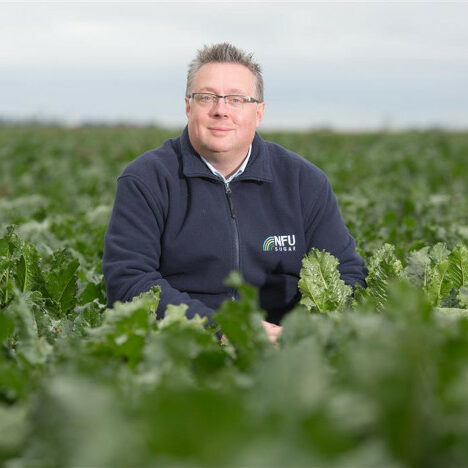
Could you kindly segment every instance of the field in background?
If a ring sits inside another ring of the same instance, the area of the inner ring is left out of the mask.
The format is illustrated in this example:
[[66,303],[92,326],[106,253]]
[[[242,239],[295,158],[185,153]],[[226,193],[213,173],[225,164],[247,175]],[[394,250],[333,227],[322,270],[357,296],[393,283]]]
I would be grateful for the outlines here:
[[[185,466],[383,466],[438,466],[467,464],[468,410],[468,322],[463,311],[468,307],[468,133],[421,132],[346,134],[323,132],[261,134],[307,158],[326,172],[336,193],[346,223],[367,263],[372,265],[370,295],[363,294],[340,309],[321,313],[299,308],[289,315],[279,348],[271,347],[257,326],[260,315],[255,306],[255,292],[243,284],[241,306],[228,305],[220,313],[220,322],[232,343],[223,347],[201,324],[184,320],[183,309],[174,308],[166,321],[156,322],[149,311],[157,305],[157,292],[107,312],[101,265],[103,239],[114,197],[116,178],[130,160],[180,131],[153,128],[97,127],[70,129],[41,126],[0,126],[0,433],[0,459],[14,466],[154,465]],[[246,325],[242,331],[228,322],[230,314]]]
[[[401,256],[414,247],[443,241],[451,245],[468,238],[468,186],[467,181],[468,157],[468,133],[417,132],[389,134],[343,134],[311,133],[274,133],[262,135],[296,152],[313,162],[326,172],[338,197],[346,223],[363,252],[371,252],[384,242],[395,243]],[[0,127],[0,217],[1,225],[16,224],[25,238],[45,243],[52,248],[74,242],[65,234],[44,228],[48,224],[75,224],[73,231],[79,233],[79,225],[86,218],[94,217],[91,229],[96,232],[92,248],[99,258],[102,245],[102,235],[113,200],[117,176],[129,161],[148,149],[159,146],[165,139],[179,134],[179,130],[142,129],[121,127],[68,129],[40,127]]]

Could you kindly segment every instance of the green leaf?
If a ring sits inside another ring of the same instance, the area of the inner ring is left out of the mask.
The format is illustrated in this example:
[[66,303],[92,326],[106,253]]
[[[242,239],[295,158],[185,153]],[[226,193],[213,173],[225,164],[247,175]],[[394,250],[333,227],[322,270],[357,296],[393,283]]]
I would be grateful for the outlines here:
[[156,328],[155,312],[159,301],[159,288],[153,288],[148,292],[143,294],[126,303],[116,302],[113,309],[106,309],[102,325],[88,330],[89,341],[87,343],[87,351],[105,361],[109,358],[120,357],[126,360],[131,368],[135,368],[141,359],[145,340],[151,330]]
[[467,309],[468,309],[468,287],[466,286],[462,286],[464,287],[461,287],[458,295],[457,298],[461,306]]
[[53,347],[46,341],[45,337],[36,337],[31,339],[19,340],[17,347],[17,357],[29,366],[36,367],[41,367],[45,365],[49,357],[53,351]]
[[5,309],[5,313],[15,321],[15,335],[21,340],[30,340],[38,337],[38,333],[37,324],[34,315],[31,301],[29,301],[29,295],[23,295],[19,294],[13,299]]
[[186,312],[189,307],[185,304],[175,305],[169,304],[166,309],[164,318],[158,322],[158,328],[163,329],[170,326],[175,323],[176,323],[185,327],[203,329],[203,324],[207,321],[206,317],[200,317],[197,313],[193,318],[189,320],[186,316]]
[[443,298],[449,294],[451,290],[451,284],[449,278],[449,271],[450,263],[448,259],[437,264],[430,270],[429,275],[429,280],[427,285],[426,290],[431,301],[434,306],[440,306]]
[[21,254],[22,244],[15,232],[14,226],[8,226],[6,236],[0,239],[0,305],[8,303],[11,299],[13,292],[14,285],[12,281],[17,261]]
[[320,251],[314,248],[302,259],[302,268],[300,272],[300,279],[298,283],[298,287],[302,294],[300,303],[307,307],[310,312],[321,312],[337,310],[340,311],[345,308],[352,293],[352,288],[344,283],[341,279],[338,269],[338,260],[328,252],[324,251]]
[[32,244],[25,243],[23,247],[22,252],[16,267],[15,278],[18,289],[22,292],[38,290],[44,291],[44,281],[40,266],[39,257],[35,248]]
[[440,242],[436,244],[430,249],[430,257],[433,264],[437,264],[441,263],[447,259],[450,253],[445,244],[441,242]]
[[[441,427],[442,421],[451,421],[449,406],[443,391],[446,383],[439,375],[438,364],[442,369],[451,364],[449,356],[440,356],[441,336],[433,319],[432,307],[423,292],[406,281],[398,280],[389,286],[388,299],[382,314],[367,315],[376,325],[349,343],[338,368],[339,382],[344,381],[361,395],[375,412],[372,426],[367,428],[371,433],[378,432],[396,458],[405,466],[416,466],[429,459],[428,451],[434,458],[440,453],[440,446],[432,447],[429,440],[443,444],[448,433]],[[451,352],[457,349],[456,338],[449,343]],[[466,351],[455,357],[462,361],[466,359]],[[360,320],[355,322],[358,331],[362,325]]]
[[37,392],[37,397],[31,403],[28,433],[28,449],[21,461],[24,465],[92,467],[127,466],[143,466],[142,455],[146,452],[137,427],[128,408],[128,399],[123,399],[118,389],[94,376],[79,375],[62,372],[44,380],[41,387]]
[[[163,385],[153,389],[139,401],[140,415],[138,437],[147,441],[153,455],[147,462],[138,466],[154,466],[180,468],[210,467],[214,468],[223,466],[244,467],[261,466],[257,463],[246,465],[236,460],[238,453],[244,451],[248,443],[254,436],[258,425],[253,422],[244,403],[242,391],[225,386],[219,389],[180,386],[176,387]],[[133,461],[130,466],[137,466]]]
[[389,244],[385,244],[375,252],[368,261],[368,275],[366,279],[367,285],[366,289],[358,287],[356,291],[356,302],[362,302],[363,299],[371,300],[377,310],[382,310],[387,299],[389,283],[393,280],[400,277],[402,270],[402,266],[401,262],[394,253],[395,247]]
[[465,246],[459,245],[450,253],[443,244],[439,243],[434,246],[430,251],[429,255],[431,262],[431,266],[428,273],[428,280],[425,289],[431,301],[434,306],[442,306],[444,299],[448,298],[453,290],[457,290],[461,287],[465,285],[468,279],[468,250]]
[[422,287],[426,286],[428,278],[428,273],[430,268],[431,262],[429,255],[430,248],[431,247],[427,246],[423,248],[409,253],[407,260],[408,263],[403,272],[403,276],[404,276],[413,284]]
[[5,236],[6,237],[0,238],[0,257],[7,257],[5,256],[9,255],[9,238]]
[[84,287],[79,295],[79,304],[84,305],[90,302],[97,300],[99,303],[104,304],[106,303],[106,295],[105,286],[104,282],[103,275],[98,275],[88,275],[92,278],[87,278],[83,281],[84,283]]
[[12,333],[15,328],[15,323],[13,319],[9,313],[8,315],[6,309],[0,309],[0,344],[6,339],[10,337]]
[[448,281],[450,282],[453,289],[458,289],[464,286],[468,286],[468,248],[463,245],[457,245],[453,250],[448,257],[450,262],[449,276]]
[[252,395],[251,404],[254,404],[253,410],[255,414],[274,421],[279,418],[286,427],[288,421],[292,418],[303,421],[302,417],[319,411],[330,395],[330,374],[327,370],[326,361],[318,343],[313,337],[308,337],[296,343],[284,348],[267,360],[260,362],[255,383],[252,389]]
[[40,336],[33,309],[35,306],[35,299],[29,294],[17,294],[5,309],[5,314],[14,321],[14,339],[10,344],[12,352],[18,357],[22,364],[28,367],[40,367],[44,365],[52,351],[52,346],[49,344],[44,336]]
[[278,338],[281,345],[292,345],[313,334],[314,328],[316,326],[312,319],[313,316],[310,314],[309,310],[302,306],[298,306],[288,313],[283,319],[281,323],[283,330]]
[[227,356],[214,335],[204,325],[206,318],[202,318],[197,315],[190,319],[186,315],[187,305],[169,305],[166,310],[164,318],[158,322],[158,329],[149,335],[144,351],[144,360],[139,369],[144,369],[146,375],[144,380],[151,382],[164,382],[172,388],[190,386],[197,382],[202,385],[211,384],[215,386],[214,374],[224,366]]
[[28,369],[25,369],[24,366],[19,366],[18,361],[15,359],[4,357],[2,353],[0,353],[0,401],[5,401],[11,403],[15,402],[20,399],[23,399],[26,395],[30,385],[30,381]]
[[258,298],[256,289],[246,284],[240,282],[240,275],[237,273],[227,278],[226,283],[237,288],[240,294],[240,299],[236,301],[225,301],[214,315],[214,320],[221,325],[223,334],[225,335],[235,350],[236,356],[236,363],[241,370],[247,370],[253,366],[257,360],[270,354],[273,350],[273,346],[268,337],[262,323],[266,313],[260,310],[258,303]]
[[71,254],[67,248],[54,252],[49,274],[46,276],[46,285],[49,296],[57,306],[59,317],[67,314],[76,303],[77,281],[76,271],[80,263]]
[[0,405],[0,433],[2,436],[0,439],[0,460],[6,456],[11,457],[18,454],[26,438],[28,425],[27,412],[27,407],[24,405],[15,405],[8,407]]
[[11,225],[7,227],[7,232],[5,237],[0,240],[0,256],[9,256],[11,257],[18,256],[21,251],[22,243],[15,231],[15,226]]
[[451,319],[468,318],[468,311],[467,309],[457,308],[436,308],[434,309],[436,313],[439,317],[441,317]]

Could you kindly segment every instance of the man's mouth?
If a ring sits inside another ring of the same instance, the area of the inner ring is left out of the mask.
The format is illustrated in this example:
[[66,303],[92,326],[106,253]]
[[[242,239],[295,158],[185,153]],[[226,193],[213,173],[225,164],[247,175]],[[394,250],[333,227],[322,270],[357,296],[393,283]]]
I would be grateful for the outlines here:
[[209,129],[211,133],[220,135],[229,133],[229,132],[233,130],[230,128],[214,127],[210,127]]

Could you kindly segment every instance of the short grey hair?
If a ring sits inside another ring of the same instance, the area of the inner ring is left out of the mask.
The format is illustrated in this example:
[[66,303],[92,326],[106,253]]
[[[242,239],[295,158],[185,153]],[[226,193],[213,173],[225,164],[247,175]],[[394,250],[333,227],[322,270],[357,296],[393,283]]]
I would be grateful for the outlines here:
[[253,54],[245,52],[228,43],[224,42],[208,46],[206,45],[201,49],[197,50],[197,54],[194,60],[190,62],[187,75],[186,96],[189,97],[194,79],[195,75],[202,66],[209,63],[231,63],[240,64],[246,67],[253,73],[255,80],[255,90],[256,94],[255,98],[261,102],[264,100],[263,93],[263,79],[260,65],[253,60]]

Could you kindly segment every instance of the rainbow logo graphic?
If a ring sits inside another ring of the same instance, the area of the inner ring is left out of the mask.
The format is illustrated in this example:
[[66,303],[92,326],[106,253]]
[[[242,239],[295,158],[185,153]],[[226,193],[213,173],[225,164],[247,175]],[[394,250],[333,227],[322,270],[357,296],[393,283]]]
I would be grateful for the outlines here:
[[296,250],[296,239],[294,234],[288,234],[286,235],[275,235],[269,236],[264,240],[263,245],[263,251],[268,252],[274,251],[275,252],[291,252]]
[[272,251],[276,245],[275,236],[270,236],[266,238],[263,244],[263,251]]

